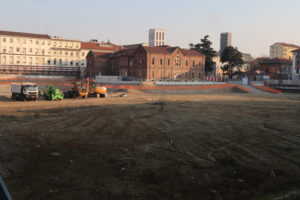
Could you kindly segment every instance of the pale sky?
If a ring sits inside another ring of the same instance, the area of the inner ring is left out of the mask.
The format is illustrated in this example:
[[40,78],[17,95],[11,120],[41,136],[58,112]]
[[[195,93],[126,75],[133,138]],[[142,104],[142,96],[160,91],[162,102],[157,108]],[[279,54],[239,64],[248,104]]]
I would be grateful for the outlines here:
[[215,50],[219,50],[220,32],[233,32],[233,45],[245,53],[250,53],[255,56],[269,55],[269,46],[276,42],[286,42],[300,45],[300,0],[183,0],[69,0],[0,0],[0,30],[39,33],[60,36],[71,39],[76,39],[86,41],[90,39],[96,39],[105,41],[109,40],[114,43],[119,44],[148,43],[148,32],[150,28],[161,28],[166,29],[166,37],[168,45],[188,48],[189,43],[198,43],[205,35],[209,35]]

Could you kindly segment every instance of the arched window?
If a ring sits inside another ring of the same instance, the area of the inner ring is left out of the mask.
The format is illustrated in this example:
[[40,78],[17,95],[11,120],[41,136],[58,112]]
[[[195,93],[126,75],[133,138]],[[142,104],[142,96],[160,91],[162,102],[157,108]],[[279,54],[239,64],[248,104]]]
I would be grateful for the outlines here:
[[175,65],[178,69],[181,65],[181,60],[179,56],[178,55],[175,59]]

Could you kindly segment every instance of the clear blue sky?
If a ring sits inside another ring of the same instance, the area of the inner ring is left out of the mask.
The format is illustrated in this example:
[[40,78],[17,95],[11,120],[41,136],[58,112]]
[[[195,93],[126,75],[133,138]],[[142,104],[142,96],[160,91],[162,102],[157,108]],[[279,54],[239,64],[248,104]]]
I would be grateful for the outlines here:
[[233,32],[233,46],[237,46],[240,51],[250,53],[255,56],[268,55],[270,45],[276,42],[286,42],[300,45],[300,28],[299,24],[300,14],[300,0],[183,0],[69,0],[0,0],[1,9],[0,16],[0,30],[31,32],[62,36],[66,38],[77,39],[85,41],[94,38],[100,40],[109,41],[119,44],[148,43],[148,29],[153,28],[164,28],[167,32],[167,44],[187,48],[189,43],[196,43],[205,35],[210,35],[214,48],[219,49],[219,36],[221,32]]

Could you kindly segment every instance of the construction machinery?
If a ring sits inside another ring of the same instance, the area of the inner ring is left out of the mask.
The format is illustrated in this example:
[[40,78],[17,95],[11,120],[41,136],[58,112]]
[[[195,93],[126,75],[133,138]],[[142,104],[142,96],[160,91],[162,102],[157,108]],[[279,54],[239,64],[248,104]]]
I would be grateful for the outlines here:
[[54,89],[54,86],[50,85],[48,85],[47,90],[47,92],[45,94],[45,98],[48,100],[62,100],[64,96],[63,92],[62,92],[58,89]]
[[97,86],[94,80],[91,80],[90,83],[89,95],[92,96],[96,96],[97,98],[101,97],[105,97],[103,98],[107,97],[107,88],[103,86]]
[[88,77],[85,81],[81,82],[73,82],[73,87],[69,90],[71,91],[66,92],[65,95],[66,98],[87,98],[88,96],[93,97],[98,97],[96,98],[103,97],[107,97],[107,88],[103,86],[97,86],[94,80],[90,80]]
[[81,82],[73,82],[73,87],[69,90],[71,91],[66,92],[65,95],[66,98],[87,98],[89,94],[89,79],[86,79],[86,87],[83,87],[84,84]]
[[36,101],[37,97],[38,99],[39,93],[37,84],[33,83],[12,83],[11,85],[12,99],[23,100],[23,101],[28,100],[32,100]]

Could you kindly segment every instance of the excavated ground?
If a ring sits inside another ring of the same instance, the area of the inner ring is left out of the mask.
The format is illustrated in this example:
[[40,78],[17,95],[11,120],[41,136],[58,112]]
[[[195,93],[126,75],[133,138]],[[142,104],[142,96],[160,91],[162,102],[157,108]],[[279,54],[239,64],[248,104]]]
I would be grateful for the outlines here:
[[0,153],[0,174],[4,179],[14,199],[49,200],[114,199],[206,199],[210,200],[231,199],[274,199],[278,197],[285,199],[299,199],[300,184],[300,95],[270,94],[254,90],[249,94],[225,92],[219,94],[211,92],[180,95],[154,92],[129,91],[126,97],[120,97],[120,93],[111,93],[107,99],[69,99],[51,102],[43,100],[35,102],[21,102],[9,100],[9,86],[0,85]]

